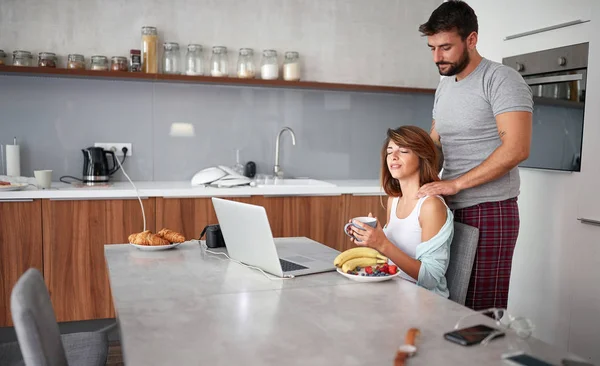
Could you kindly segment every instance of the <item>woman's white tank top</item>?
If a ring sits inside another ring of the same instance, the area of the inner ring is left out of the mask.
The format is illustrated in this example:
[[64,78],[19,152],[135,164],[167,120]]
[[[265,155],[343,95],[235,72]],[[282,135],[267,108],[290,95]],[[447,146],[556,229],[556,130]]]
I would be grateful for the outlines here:
[[[422,229],[419,220],[420,211],[423,203],[428,197],[428,196],[419,199],[412,211],[406,218],[402,219],[398,218],[396,212],[399,199],[397,196],[393,200],[389,219],[384,231],[387,238],[397,247],[412,258],[416,258],[416,248],[421,242]],[[402,277],[414,280],[404,273],[401,273]],[[438,198],[443,200],[439,195]]]

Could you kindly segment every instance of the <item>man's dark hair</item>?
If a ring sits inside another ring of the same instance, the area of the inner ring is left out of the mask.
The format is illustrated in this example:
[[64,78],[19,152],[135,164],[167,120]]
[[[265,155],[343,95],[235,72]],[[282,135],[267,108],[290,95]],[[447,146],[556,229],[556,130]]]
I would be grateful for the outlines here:
[[465,2],[458,0],[450,0],[440,5],[437,9],[433,11],[428,21],[419,27],[419,31],[424,35],[431,36],[441,32],[456,30],[460,37],[464,40],[473,32],[478,32],[478,24],[477,17],[473,9]]

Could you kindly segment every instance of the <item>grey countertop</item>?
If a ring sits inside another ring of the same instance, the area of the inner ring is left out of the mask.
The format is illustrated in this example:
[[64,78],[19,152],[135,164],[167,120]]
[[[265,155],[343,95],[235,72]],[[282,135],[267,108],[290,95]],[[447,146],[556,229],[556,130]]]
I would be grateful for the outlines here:
[[[150,252],[141,251],[130,245],[106,245],[105,252],[112,293],[120,327],[126,365],[225,365],[362,365],[369,364],[392,365],[397,347],[402,344],[407,330],[412,327],[418,327],[422,333],[418,342],[418,354],[410,360],[409,365],[502,365],[502,353],[522,350],[535,354],[556,365],[565,355],[555,348],[533,338],[522,340],[512,333],[485,346],[464,347],[445,341],[443,333],[452,330],[457,320],[473,311],[399,278],[379,283],[356,283],[334,272],[297,277],[289,280],[269,279],[259,272],[230,261],[223,257],[205,252],[197,242],[188,242],[168,251]],[[489,318],[477,315],[468,320],[465,325],[482,323],[493,324]],[[324,256],[337,254],[332,249],[324,248]]]

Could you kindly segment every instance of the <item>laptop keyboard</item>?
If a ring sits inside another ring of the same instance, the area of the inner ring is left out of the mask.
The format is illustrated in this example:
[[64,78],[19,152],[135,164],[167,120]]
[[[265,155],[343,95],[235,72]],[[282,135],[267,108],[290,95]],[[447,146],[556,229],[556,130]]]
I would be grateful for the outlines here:
[[283,272],[287,272],[305,269],[308,269],[308,267],[305,267],[292,262],[287,261],[280,258],[279,260],[281,264],[282,270]]

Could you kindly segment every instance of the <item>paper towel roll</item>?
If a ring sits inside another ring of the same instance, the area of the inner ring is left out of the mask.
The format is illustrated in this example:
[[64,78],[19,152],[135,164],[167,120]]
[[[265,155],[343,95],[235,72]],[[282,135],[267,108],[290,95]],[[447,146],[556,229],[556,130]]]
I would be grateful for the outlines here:
[[19,145],[5,145],[6,151],[6,174],[9,176],[20,176],[20,154]]

